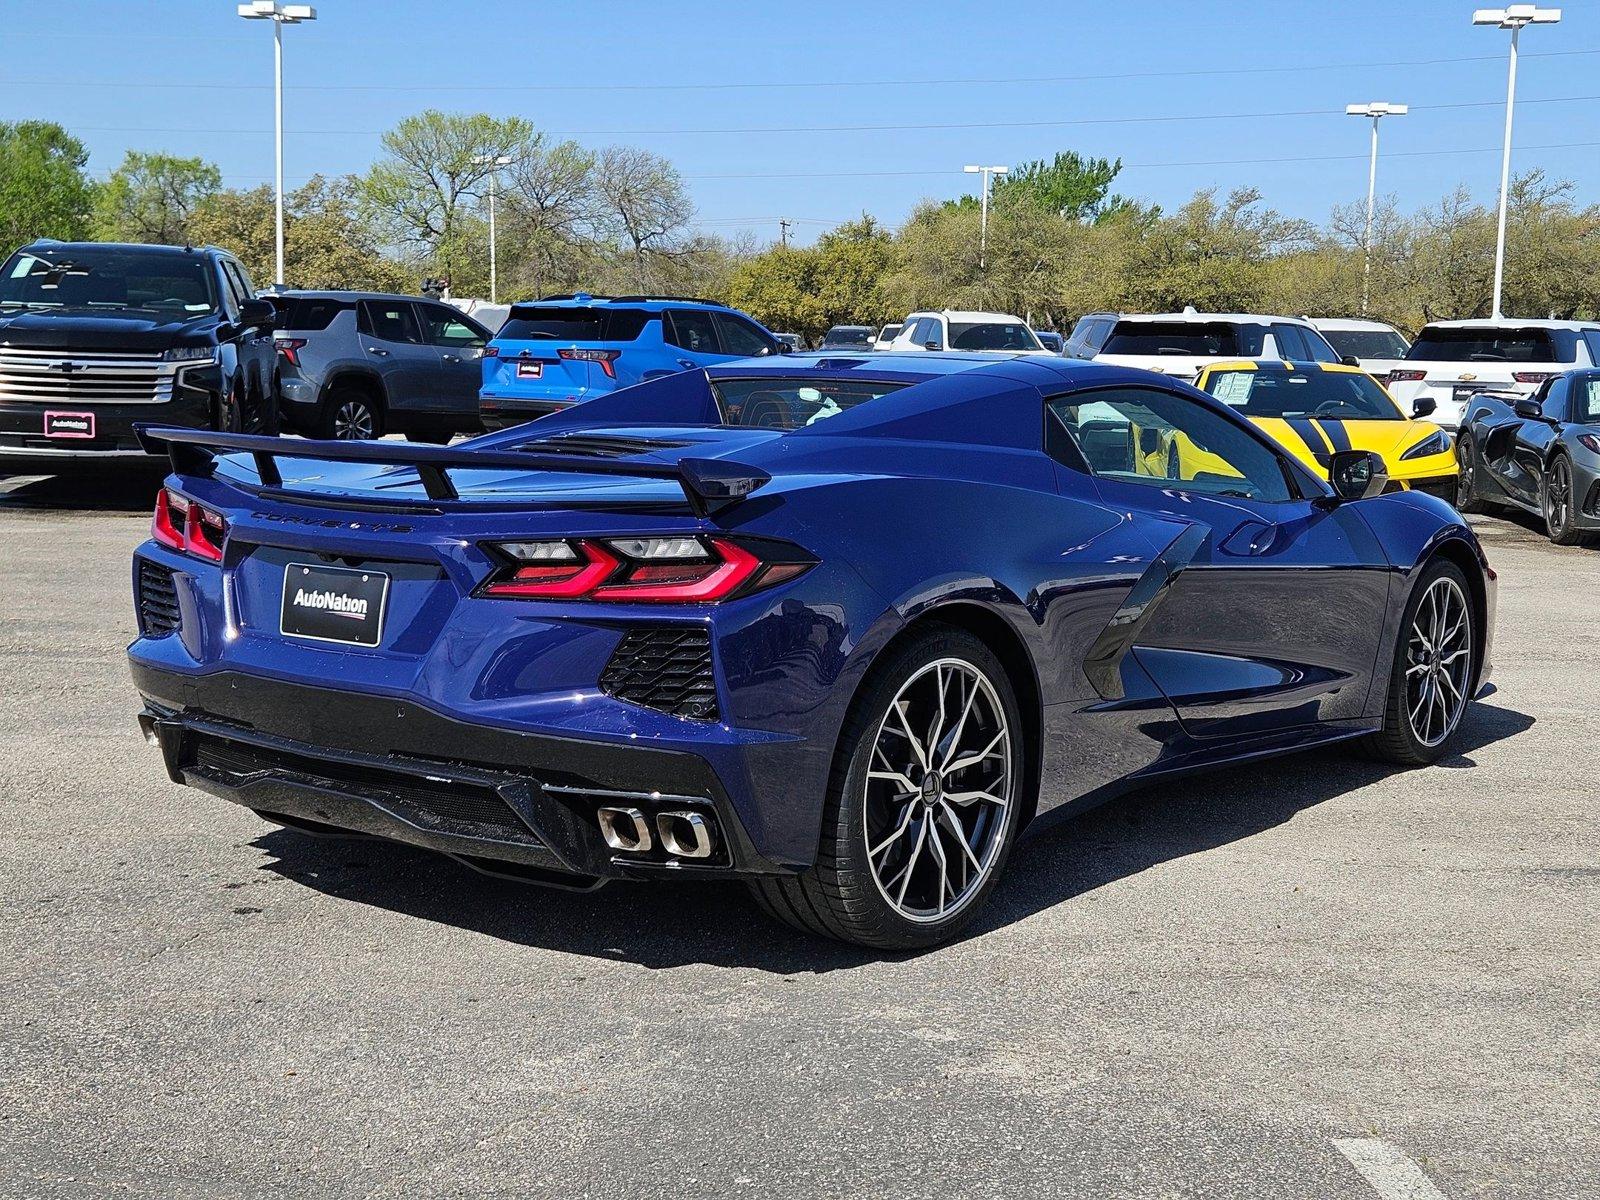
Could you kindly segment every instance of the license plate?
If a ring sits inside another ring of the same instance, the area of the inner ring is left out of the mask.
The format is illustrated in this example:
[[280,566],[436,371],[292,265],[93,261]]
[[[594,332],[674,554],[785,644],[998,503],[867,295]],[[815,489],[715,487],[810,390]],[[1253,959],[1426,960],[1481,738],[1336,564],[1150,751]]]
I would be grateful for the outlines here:
[[43,432],[46,437],[61,439],[93,439],[95,435],[95,414],[91,412],[75,412],[47,410],[44,414],[44,423]]
[[518,361],[517,366],[517,379],[534,379],[541,378],[543,364],[538,361]]
[[1458,402],[1467,401],[1481,392],[1487,390],[1487,385],[1465,384],[1456,384],[1453,388],[1453,399]]
[[376,646],[380,642],[390,576],[381,572],[292,563],[285,568],[280,625],[282,635],[355,645]]

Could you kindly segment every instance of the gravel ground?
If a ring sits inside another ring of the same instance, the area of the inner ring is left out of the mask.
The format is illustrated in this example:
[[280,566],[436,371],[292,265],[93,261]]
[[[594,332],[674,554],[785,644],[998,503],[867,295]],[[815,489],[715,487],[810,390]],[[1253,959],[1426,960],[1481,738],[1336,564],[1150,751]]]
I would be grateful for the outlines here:
[[1600,884],[1594,622],[1600,551],[1558,549],[1516,521],[1479,520],[1501,584],[1495,693],[1470,711],[1458,753],[1434,768],[1402,774],[1329,752],[1146,790],[1028,840],[972,937],[931,954],[884,961],[769,925],[733,886],[616,886],[582,897],[497,883],[403,846],[307,840],[170,781],[138,735],[122,649],[134,634],[125,563],[144,532],[151,481],[95,481],[0,484],[0,1195],[10,1196],[1166,1196],[1369,1197],[1380,1194],[1333,1145],[1336,1138],[1382,1138],[1450,1197],[1593,1197],[1600,1189],[1596,998]]

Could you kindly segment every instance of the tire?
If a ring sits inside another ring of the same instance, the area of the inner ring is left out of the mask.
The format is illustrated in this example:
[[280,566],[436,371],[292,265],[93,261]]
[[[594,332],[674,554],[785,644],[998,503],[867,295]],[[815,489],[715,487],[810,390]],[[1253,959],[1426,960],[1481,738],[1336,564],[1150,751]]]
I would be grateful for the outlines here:
[[[1388,681],[1383,727],[1362,740],[1362,747],[1372,758],[1408,766],[1426,765],[1440,759],[1458,729],[1470,699],[1481,639],[1467,579],[1459,567],[1445,559],[1435,559],[1422,570],[1404,611]],[[1452,594],[1452,603],[1459,602],[1460,633],[1449,633],[1455,618],[1447,609],[1439,625],[1433,623],[1435,596]],[[1425,634],[1436,630],[1442,635],[1436,653],[1417,643],[1419,631]],[[1417,718],[1422,691],[1431,683],[1436,700],[1427,702],[1425,717]],[[1448,687],[1440,683],[1441,672],[1448,674]],[[1418,679],[1418,692],[1413,693],[1413,679]]]
[[[1000,660],[975,636],[946,626],[932,626],[891,650],[872,671],[853,704],[836,750],[815,866],[796,876],[763,877],[748,882],[760,906],[775,918],[807,932],[877,949],[906,950],[936,945],[953,937],[975,917],[1004,869],[1028,801],[1023,726],[1014,693]],[[902,731],[920,727],[925,715],[941,736],[926,739],[936,748],[948,740],[941,762],[975,761],[946,772],[921,772],[919,744]],[[941,725],[936,698],[942,693],[947,700]],[[965,856],[958,858],[958,836],[969,847]]]
[[236,380],[229,385],[227,394],[220,399],[216,420],[216,427],[219,432],[240,433],[245,431],[246,414],[245,393],[240,383]]
[[1567,546],[1579,545],[1583,540],[1583,534],[1577,529],[1573,509],[1573,485],[1571,461],[1566,454],[1557,452],[1546,467],[1541,483],[1540,494],[1541,507],[1549,539],[1553,544]]
[[367,440],[381,437],[383,432],[382,406],[367,391],[349,387],[335,387],[323,402],[314,424],[315,437],[326,440]]
[[1474,440],[1470,434],[1463,433],[1458,436],[1456,451],[1458,470],[1455,507],[1463,514],[1482,513],[1487,512],[1487,505],[1478,495],[1476,489],[1477,462]]

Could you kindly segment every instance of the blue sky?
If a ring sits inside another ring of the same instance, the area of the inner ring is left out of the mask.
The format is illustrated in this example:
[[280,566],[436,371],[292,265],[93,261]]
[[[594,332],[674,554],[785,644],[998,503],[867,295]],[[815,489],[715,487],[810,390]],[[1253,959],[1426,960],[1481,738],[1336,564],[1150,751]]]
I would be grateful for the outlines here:
[[[1172,207],[1200,187],[1254,185],[1282,212],[1321,220],[1333,204],[1365,196],[1367,125],[1341,113],[1348,101],[1410,102],[1413,114],[1384,121],[1379,187],[1410,209],[1462,182],[1489,201],[1497,184],[1508,34],[1470,25],[1472,1],[1139,0],[1116,5],[925,0],[916,5],[593,0],[574,3],[413,0],[325,0],[317,23],[286,29],[287,181],[364,169],[378,152],[378,132],[425,106],[517,115],[588,144],[631,143],[670,157],[688,181],[706,229],[776,238],[778,217],[791,218],[801,241],[865,210],[897,224],[920,198],[956,196],[973,185],[959,170],[967,162],[1011,164],[1069,148],[1125,160],[1119,190]],[[84,139],[96,173],[109,172],[127,148],[205,155],[235,187],[271,179],[271,31],[235,17],[233,1],[2,0],[0,118],[55,118]],[[1524,34],[1514,164],[1575,181],[1582,202],[1600,200],[1600,2],[1567,3],[1563,23]]]

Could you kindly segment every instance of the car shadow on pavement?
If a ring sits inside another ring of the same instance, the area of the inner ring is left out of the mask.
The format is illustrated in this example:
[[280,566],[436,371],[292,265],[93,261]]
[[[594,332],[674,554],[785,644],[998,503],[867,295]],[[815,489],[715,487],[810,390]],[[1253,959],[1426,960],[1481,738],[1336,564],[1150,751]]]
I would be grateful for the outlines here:
[[[464,929],[507,942],[657,968],[701,964],[762,970],[782,974],[824,973],[897,957],[805,936],[765,918],[736,883],[615,883],[594,892],[577,894],[507,882],[478,874],[442,856],[383,841],[315,838],[276,828],[251,843],[273,857],[260,868],[334,897]],[[1290,820],[1300,811],[1377,781],[1396,769],[1332,748],[1153,786],[1126,794],[1093,811],[1060,821],[1042,821],[1021,843],[986,909],[963,937],[979,936],[1159,864],[1244,839]],[[1475,751],[1530,729],[1535,719],[1510,708],[1474,704],[1452,754],[1431,770],[1471,768]]]
[[153,460],[157,465],[117,466],[98,464],[75,473],[51,476],[28,476],[15,473],[0,473],[0,510],[63,510],[148,513],[152,508],[165,471],[165,462]]

